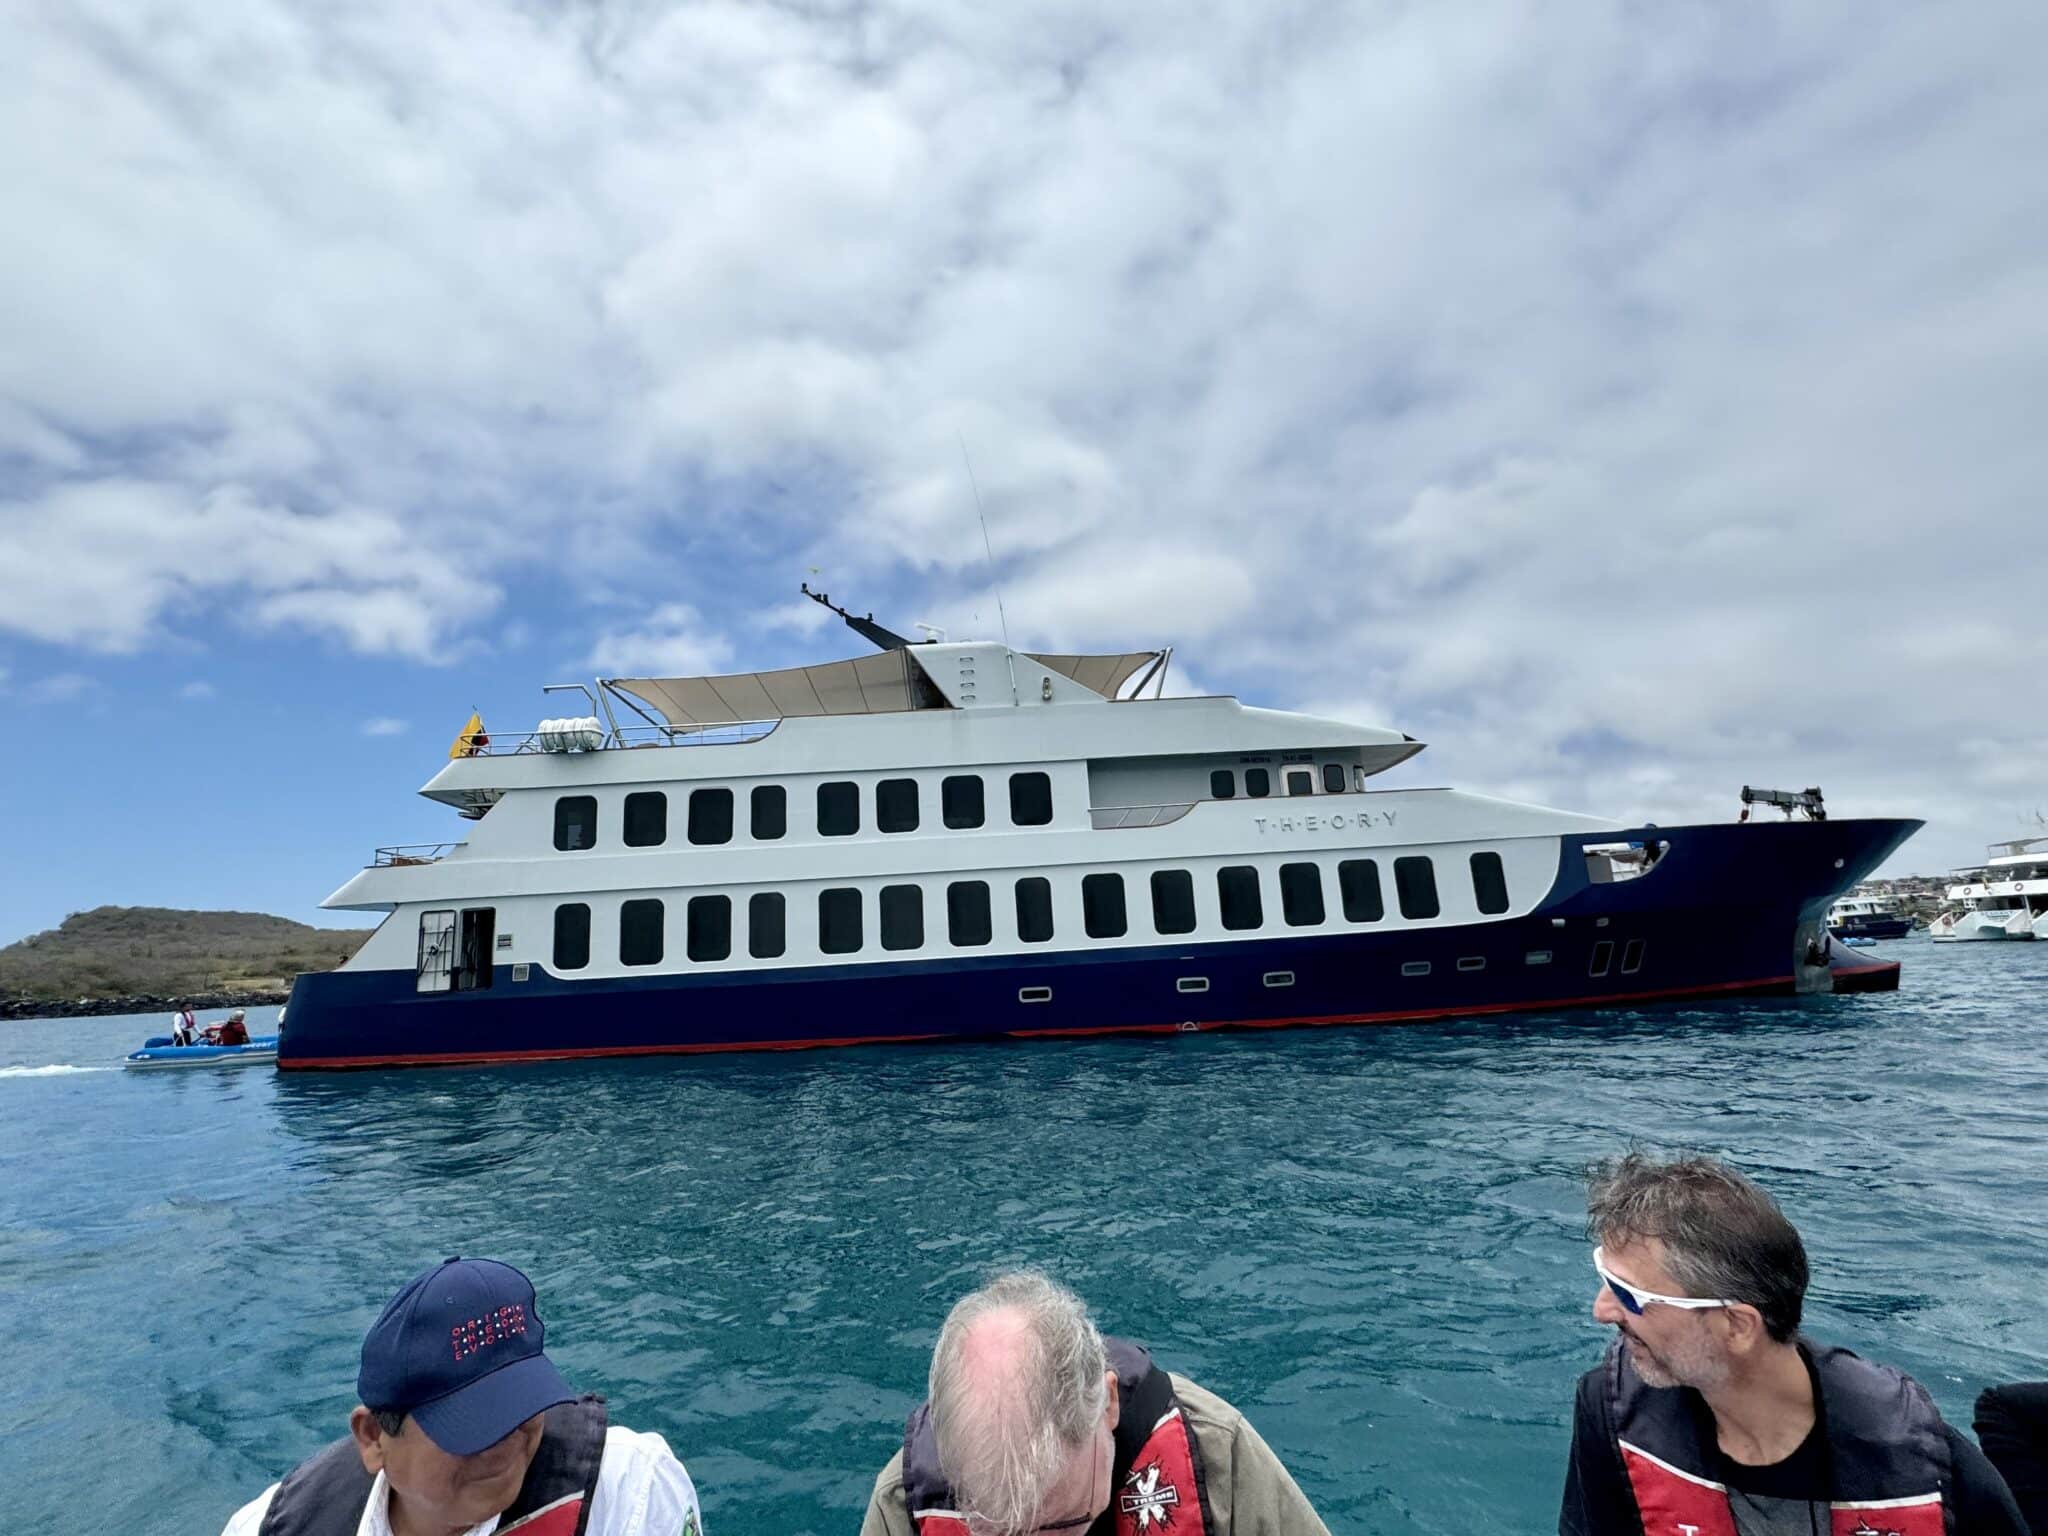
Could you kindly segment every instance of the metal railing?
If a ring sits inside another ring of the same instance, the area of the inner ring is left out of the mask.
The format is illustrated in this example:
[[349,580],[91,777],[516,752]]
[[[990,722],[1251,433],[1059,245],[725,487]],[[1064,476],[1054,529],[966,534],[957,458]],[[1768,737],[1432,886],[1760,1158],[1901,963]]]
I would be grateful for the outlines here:
[[462,844],[458,841],[385,846],[375,849],[371,868],[398,867],[427,864],[439,861]]
[[[636,726],[605,731],[597,751],[647,747],[742,744],[764,738],[781,723],[777,721],[743,722],[702,727]],[[509,755],[548,754],[539,731],[506,737],[491,736],[487,745],[462,755],[490,757]]]
[[1155,827],[1169,824],[1180,819],[1190,812],[1196,802],[1170,804],[1096,808],[1090,808],[1091,822],[1095,830],[1108,830]]

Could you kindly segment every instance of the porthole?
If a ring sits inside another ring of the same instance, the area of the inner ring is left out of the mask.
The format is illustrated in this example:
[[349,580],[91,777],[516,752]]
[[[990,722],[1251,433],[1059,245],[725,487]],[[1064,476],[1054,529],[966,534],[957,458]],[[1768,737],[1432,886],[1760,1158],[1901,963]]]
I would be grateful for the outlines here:
[[1033,986],[1020,988],[1018,994],[1018,1002],[1025,1004],[1049,1003],[1052,998],[1052,989],[1048,986]]
[[1182,977],[1177,979],[1177,991],[1185,994],[1206,993],[1210,987],[1209,979],[1205,977]]

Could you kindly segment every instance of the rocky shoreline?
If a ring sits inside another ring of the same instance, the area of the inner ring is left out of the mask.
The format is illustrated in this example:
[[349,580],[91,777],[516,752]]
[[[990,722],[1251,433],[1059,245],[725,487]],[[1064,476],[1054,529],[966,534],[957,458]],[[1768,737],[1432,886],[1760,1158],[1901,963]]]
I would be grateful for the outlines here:
[[198,1013],[237,1007],[255,1007],[282,1004],[288,999],[288,989],[265,989],[228,992],[185,993],[174,997],[142,994],[99,998],[45,999],[22,997],[0,997],[0,1020],[90,1017],[115,1015],[160,1013],[166,1016],[179,1007],[188,1006]]

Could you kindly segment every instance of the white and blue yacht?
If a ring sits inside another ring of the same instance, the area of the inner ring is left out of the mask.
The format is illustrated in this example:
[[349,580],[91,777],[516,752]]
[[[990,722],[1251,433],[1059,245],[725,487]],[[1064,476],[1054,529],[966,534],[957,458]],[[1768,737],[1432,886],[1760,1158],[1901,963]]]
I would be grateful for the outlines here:
[[458,844],[381,850],[324,905],[389,914],[360,951],[338,970],[299,977],[284,1015],[281,1069],[518,1060],[994,1037],[1399,1021],[1671,998],[1896,986],[1898,967],[1828,945],[1827,907],[1920,825],[1914,820],[1798,820],[1752,825],[1638,826],[1441,788],[1373,788],[1374,778],[1424,749],[1401,732],[1244,705],[1230,697],[1163,697],[1168,652],[1054,656],[993,643],[911,642],[849,615],[877,652],[815,666],[713,677],[601,679],[589,693],[592,712],[513,740],[470,741],[421,791],[476,823]]

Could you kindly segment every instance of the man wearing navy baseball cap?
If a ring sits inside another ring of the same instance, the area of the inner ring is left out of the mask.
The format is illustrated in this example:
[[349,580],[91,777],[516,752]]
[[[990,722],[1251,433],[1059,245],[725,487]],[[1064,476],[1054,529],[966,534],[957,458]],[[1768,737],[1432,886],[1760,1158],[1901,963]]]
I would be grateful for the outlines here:
[[451,1258],[415,1277],[387,1304],[364,1340],[350,1433],[300,1465],[231,1517],[222,1536],[577,1536],[700,1536],[701,1518],[693,1482],[660,1436],[608,1425],[603,1399],[576,1394],[543,1352],[544,1331],[532,1285],[519,1270],[497,1261]]

